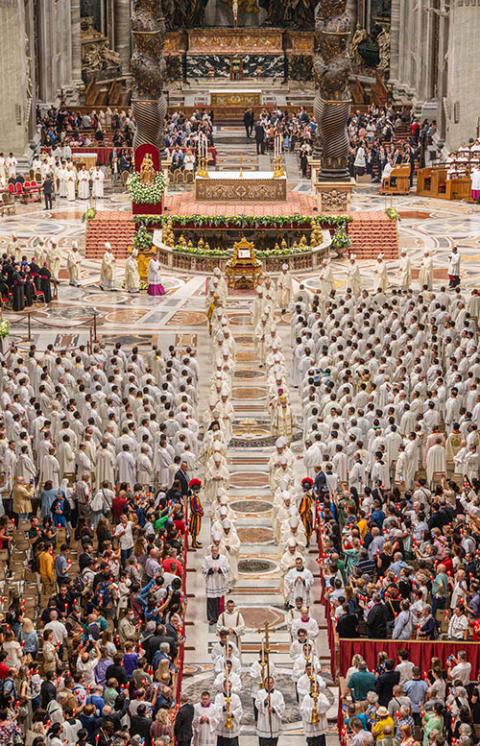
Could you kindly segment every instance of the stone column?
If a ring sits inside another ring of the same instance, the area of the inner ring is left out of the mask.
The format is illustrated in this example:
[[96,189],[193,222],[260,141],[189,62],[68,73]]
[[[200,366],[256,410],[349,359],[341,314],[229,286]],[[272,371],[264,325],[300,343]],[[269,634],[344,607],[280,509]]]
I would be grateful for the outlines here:
[[28,126],[26,106],[25,47],[25,40],[26,28],[25,23],[24,0],[14,0],[8,3],[0,3],[0,41],[2,52],[2,63],[0,67],[0,99],[3,103],[0,107],[0,151],[7,152],[11,151],[18,155],[22,155],[28,140]]
[[123,73],[128,73],[130,68],[131,44],[131,0],[115,0],[115,50],[120,54]]
[[81,72],[81,38],[80,21],[81,17],[80,8],[80,0],[70,0],[71,39],[72,81],[72,86],[77,89],[82,88],[83,84]]
[[399,82],[400,54],[400,0],[392,0],[391,11],[390,44],[390,82],[395,85]]
[[448,76],[448,60],[447,55],[449,31],[449,14],[444,2],[441,5],[441,12],[439,24],[438,59],[437,88],[438,114],[438,121],[437,119],[439,137],[443,141],[446,136],[446,120],[445,107],[443,101],[447,94]]

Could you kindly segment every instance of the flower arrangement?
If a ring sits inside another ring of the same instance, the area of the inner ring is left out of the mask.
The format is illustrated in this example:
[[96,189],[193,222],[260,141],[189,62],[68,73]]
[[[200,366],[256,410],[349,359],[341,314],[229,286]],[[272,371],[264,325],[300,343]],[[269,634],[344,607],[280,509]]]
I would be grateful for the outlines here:
[[212,257],[219,258],[227,258],[230,256],[230,252],[217,248],[202,248],[186,245],[177,245],[172,248],[174,252],[186,254],[202,258],[208,258]]
[[351,241],[348,235],[344,229],[338,228],[335,233],[332,239],[331,247],[336,250],[342,250],[347,249],[351,246]]
[[317,215],[312,217],[297,214],[282,216],[252,216],[248,215],[230,216],[219,215],[211,216],[194,214],[190,215],[167,215],[137,215],[133,217],[136,222],[146,226],[151,225],[163,225],[168,222],[173,229],[187,226],[192,229],[205,227],[210,228],[220,227],[229,228],[273,228],[303,227],[307,230],[312,228],[313,223],[332,228],[341,228],[345,230],[352,217],[345,215]]
[[85,210],[85,211],[82,217],[82,222],[85,222],[94,219],[96,216],[97,212],[95,207],[90,207]]
[[153,244],[153,237],[146,227],[142,225],[138,229],[134,237],[133,242],[134,246],[141,251],[149,251]]
[[0,320],[0,338],[4,338],[7,337],[10,332],[10,323],[7,319],[4,319]]
[[400,214],[395,208],[391,207],[385,210],[385,212],[388,218],[393,221],[399,221],[400,219]]
[[128,183],[128,189],[134,204],[156,204],[160,203],[165,191],[165,179],[162,173],[157,172],[153,184],[146,184],[142,182],[139,173],[135,172],[130,176]]

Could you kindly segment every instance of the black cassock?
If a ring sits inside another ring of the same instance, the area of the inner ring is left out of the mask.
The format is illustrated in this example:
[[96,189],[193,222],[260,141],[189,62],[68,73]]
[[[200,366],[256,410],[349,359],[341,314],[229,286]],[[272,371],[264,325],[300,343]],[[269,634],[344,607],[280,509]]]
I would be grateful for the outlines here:
[[42,267],[40,271],[40,288],[44,295],[44,303],[50,303],[52,299],[51,282],[51,273],[46,267]]
[[39,275],[41,270],[41,269],[39,265],[32,261],[31,263],[30,261],[30,271],[31,277],[37,290],[41,290],[40,279]]
[[29,274],[26,275],[24,290],[25,304],[27,306],[32,306],[35,299],[35,288],[32,280]]
[[24,292],[24,286],[25,280],[23,274],[19,272],[13,272],[13,286],[12,290],[13,300],[13,311],[19,311],[24,310],[25,305]]

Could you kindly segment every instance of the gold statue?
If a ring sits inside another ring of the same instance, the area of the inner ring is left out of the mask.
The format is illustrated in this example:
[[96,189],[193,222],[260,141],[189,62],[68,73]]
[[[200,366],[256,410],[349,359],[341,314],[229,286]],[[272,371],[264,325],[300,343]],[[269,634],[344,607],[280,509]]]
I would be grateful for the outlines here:
[[156,171],[155,171],[151,154],[146,153],[144,157],[141,165],[140,174],[140,179],[142,183],[146,185],[150,185],[154,183],[156,176]]

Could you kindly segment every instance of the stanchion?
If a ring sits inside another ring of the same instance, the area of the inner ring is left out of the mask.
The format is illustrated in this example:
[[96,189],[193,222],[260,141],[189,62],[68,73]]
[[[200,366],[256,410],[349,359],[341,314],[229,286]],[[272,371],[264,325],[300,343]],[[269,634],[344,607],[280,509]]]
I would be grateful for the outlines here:
[[93,318],[93,342],[97,342],[97,320],[96,322],[97,315],[98,314],[94,313]]
[[31,314],[29,311],[27,314],[27,340],[30,341],[31,341]]

